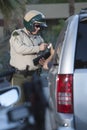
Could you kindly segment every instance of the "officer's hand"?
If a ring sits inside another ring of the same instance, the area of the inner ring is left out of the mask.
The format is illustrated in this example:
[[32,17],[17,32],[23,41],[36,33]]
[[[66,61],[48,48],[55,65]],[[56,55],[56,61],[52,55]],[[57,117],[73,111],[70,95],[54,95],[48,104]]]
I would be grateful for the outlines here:
[[42,57],[39,61],[39,63],[42,67],[43,66],[46,60]]
[[45,62],[47,61],[43,58],[42,57],[39,61],[39,63],[43,68],[44,69],[48,70],[49,69],[48,66],[48,62]]
[[48,44],[44,43],[42,43],[41,45],[40,43],[39,49],[40,51],[44,51],[47,47]]

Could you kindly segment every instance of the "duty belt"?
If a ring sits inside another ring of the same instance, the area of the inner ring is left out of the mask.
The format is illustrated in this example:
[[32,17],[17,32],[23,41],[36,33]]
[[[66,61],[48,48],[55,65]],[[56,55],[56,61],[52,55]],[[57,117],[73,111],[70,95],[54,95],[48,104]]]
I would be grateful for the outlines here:
[[19,74],[21,74],[25,76],[23,77],[31,76],[35,73],[37,73],[39,76],[41,72],[41,69],[32,70],[28,71],[30,70],[26,71],[28,70],[20,70],[16,69],[16,73]]

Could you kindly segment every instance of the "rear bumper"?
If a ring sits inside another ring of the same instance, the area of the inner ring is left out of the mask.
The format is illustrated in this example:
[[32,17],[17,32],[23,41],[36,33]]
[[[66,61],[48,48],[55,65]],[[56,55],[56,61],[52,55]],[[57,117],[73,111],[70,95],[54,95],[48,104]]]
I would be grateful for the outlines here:
[[69,114],[57,113],[57,123],[58,125],[57,130],[76,130],[74,124],[73,114]]
[[58,129],[56,130],[76,130],[74,128],[68,127],[58,127]]

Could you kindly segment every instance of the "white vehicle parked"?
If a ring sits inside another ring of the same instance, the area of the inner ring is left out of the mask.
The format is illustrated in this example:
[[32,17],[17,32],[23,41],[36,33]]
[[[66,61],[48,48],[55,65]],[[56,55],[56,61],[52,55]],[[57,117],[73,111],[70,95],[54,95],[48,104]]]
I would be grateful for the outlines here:
[[81,12],[70,17],[66,20],[65,25],[60,34],[58,38],[57,44],[56,44],[55,48],[55,52],[53,60],[53,64],[50,70],[48,79],[49,83],[50,93],[50,102],[53,107],[53,111],[55,116],[55,118],[57,125],[57,129],[60,130],[87,130],[87,100],[86,102],[87,96],[87,9],[82,9]]

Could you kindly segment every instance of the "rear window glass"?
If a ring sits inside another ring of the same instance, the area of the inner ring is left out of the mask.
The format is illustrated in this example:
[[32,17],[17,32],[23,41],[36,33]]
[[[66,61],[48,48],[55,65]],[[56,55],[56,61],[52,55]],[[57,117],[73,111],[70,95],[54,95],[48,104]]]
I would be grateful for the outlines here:
[[79,68],[77,69],[83,68],[87,68],[87,20],[81,20],[81,21],[78,26],[78,28],[77,41],[76,48],[75,63],[75,68]]
[[68,22],[66,21],[63,28],[62,29],[59,36],[58,35],[58,39],[55,47],[55,52],[53,60],[53,62],[56,66],[57,65],[59,64],[59,60],[60,56],[63,43],[65,35],[67,28]]

